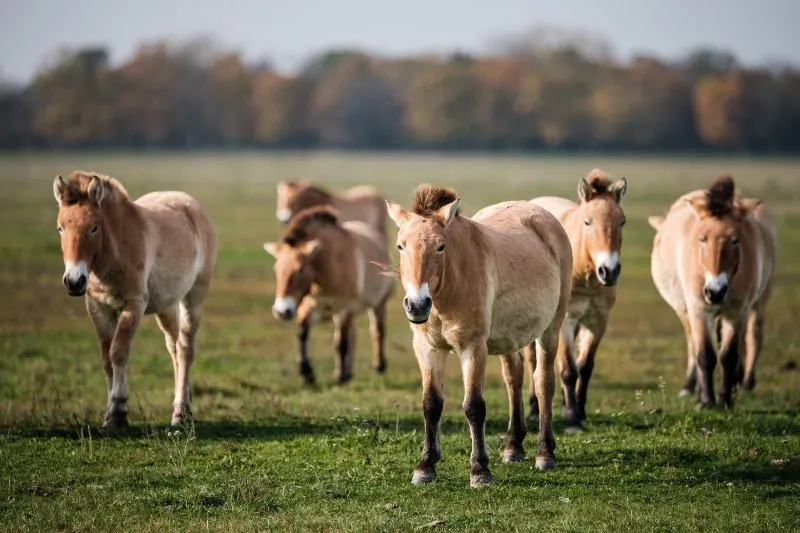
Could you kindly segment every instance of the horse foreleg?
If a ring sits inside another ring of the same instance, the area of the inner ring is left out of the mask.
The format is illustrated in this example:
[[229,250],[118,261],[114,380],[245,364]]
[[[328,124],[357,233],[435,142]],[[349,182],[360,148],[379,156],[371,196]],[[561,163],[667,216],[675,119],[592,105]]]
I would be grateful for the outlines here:
[[414,335],[413,346],[421,373],[423,393],[423,408],[425,433],[421,458],[413,473],[412,481],[414,485],[429,483],[436,480],[436,463],[441,459],[440,434],[440,420],[444,405],[444,376],[446,352],[440,351],[433,348],[422,338]]
[[521,353],[517,352],[501,356],[502,375],[507,389],[509,405],[509,421],[507,442],[503,455],[503,462],[521,461],[525,459],[523,443],[526,433],[522,393],[522,386],[524,371],[524,364]]
[[538,449],[536,459],[536,467],[541,471],[549,470],[555,467],[555,439],[552,428],[552,403],[555,387],[554,364],[559,342],[558,337],[559,331],[553,328],[546,331],[536,342],[536,354],[537,362],[534,377],[536,384],[536,391],[540,408],[539,424]]
[[86,309],[95,328],[98,339],[101,359],[101,364],[106,378],[107,388],[107,403],[106,410],[110,409],[111,399],[111,392],[113,381],[113,368],[110,356],[110,350],[117,324],[115,313],[109,309],[94,301],[86,298]]
[[127,386],[127,364],[133,339],[143,316],[144,304],[140,301],[132,301],[121,312],[117,321],[116,328],[109,350],[109,356],[112,367],[112,381],[108,407],[103,427],[120,427],[128,425],[127,410],[128,393]]
[[488,467],[489,461],[485,446],[485,432],[486,404],[482,394],[487,354],[486,341],[482,339],[467,346],[461,351],[460,356],[464,386],[464,398],[462,406],[470,427],[472,446],[470,461],[470,486],[475,487],[491,485],[493,481],[491,473]]
[[528,370],[529,374],[529,417],[531,421],[537,421],[539,416],[539,405],[536,393],[535,379],[534,379],[536,367],[536,351],[535,344],[527,345],[523,350],[523,355],[524,363]]
[[734,323],[726,319],[721,321],[721,338],[720,357],[723,370],[723,379],[718,398],[718,406],[726,408],[733,406],[733,390],[737,381],[737,372],[740,357],[739,350],[743,333],[740,320]]
[[699,403],[701,407],[712,407],[715,405],[714,396],[713,373],[717,363],[716,356],[706,318],[702,313],[696,312],[689,316],[689,320],[691,331],[693,352],[696,360],[699,390]]
[[578,417],[581,422],[586,421],[586,406],[589,383],[592,375],[595,362],[595,358],[598,347],[605,333],[607,325],[607,316],[603,313],[597,313],[591,321],[581,327],[578,337],[578,342],[579,354],[577,362],[578,374],[578,380],[576,388],[576,397],[578,405]]
[[697,364],[695,356],[695,351],[691,326],[688,315],[684,313],[677,313],[684,330],[687,346],[687,367],[683,387],[679,394],[679,398],[688,398],[695,394],[697,379]]
[[370,330],[373,348],[373,368],[378,373],[384,373],[386,368],[385,347],[385,320],[387,300],[385,298],[380,304],[369,310]]
[[574,342],[577,323],[577,319],[568,316],[564,319],[560,334],[557,351],[557,358],[560,372],[564,404],[562,410],[565,426],[565,432],[570,433],[582,430],[576,396],[576,388],[578,373],[574,358]]
[[342,384],[346,383],[352,379],[352,356],[355,346],[355,330],[353,322],[353,316],[349,313],[343,313],[334,317],[334,343],[337,354],[334,373],[334,379],[338,384]]
[[315,383],[315,376],[308,354],[308,342],[310,331],[313,321],[313,309],[312,307],[301,304],[297,318],[297,329],[298,361],[299,373],[307,384],[311,385]]

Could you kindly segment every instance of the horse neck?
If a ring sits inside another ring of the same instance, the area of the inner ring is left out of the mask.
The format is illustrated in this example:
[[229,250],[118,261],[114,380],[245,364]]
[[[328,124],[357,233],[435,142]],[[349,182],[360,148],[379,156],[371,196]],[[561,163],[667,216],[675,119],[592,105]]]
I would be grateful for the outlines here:
[[573,257],[573,284],[579,283],[581,284],[595,279],[591,261],[591,256],[588,250],[585,236],[584,225],[584,215],[583,211],[579,205],[565,214],[563,224],[569,237],[572,249]]
[[440,281],[438,293],[435,297],[435,306],[440,313],[444,313],[461,308],[461,302],[472,294],[464,287],[470,287],[483,280],[470,279],[470,272],[476,270],[481,271],[487,266],[476,264],[477,259],[481,254],[469,252],[478,248],[485,250],[486,244],[482,237],[479,225],[470,219],[460,217],[450,224],[447,234],[448,245],[445,253],[443,269]]
[[318,263],[316,270],[315,282],[321,293],[328,295],[358,297],[358,286],[357,279],[358,265],[356,265],[355,248],[359,245],[348,231],[338,226],[323,229],[317,237],[322,245],[322,251],[317,258]]
[[144,221],[135,204],[125,197],[117,196],[107,200],[102,210],[102,228],[104,237],[103,246],[97,257],[95,273],[100,280],[108,280],[116,278],[119,273],[130,267],[132,252],[140,248],[145,229],[143,225]]

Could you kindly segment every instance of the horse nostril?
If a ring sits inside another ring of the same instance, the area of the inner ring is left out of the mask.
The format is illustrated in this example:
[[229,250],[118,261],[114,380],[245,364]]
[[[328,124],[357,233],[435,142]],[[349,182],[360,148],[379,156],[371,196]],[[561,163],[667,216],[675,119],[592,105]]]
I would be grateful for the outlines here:
[[602,279],[606,279],[608,274],[608,269],[604,266],[599,266],[597,270],[597,272],[598,276]]
[[424,307],[427,309],[431,307],[432,305],[432,299],[429,297],[425,297],[424,302]]
[[404,309],[408,310],[410,306],[409,303],[409,301],[407,297],[404,297],[402,302]]

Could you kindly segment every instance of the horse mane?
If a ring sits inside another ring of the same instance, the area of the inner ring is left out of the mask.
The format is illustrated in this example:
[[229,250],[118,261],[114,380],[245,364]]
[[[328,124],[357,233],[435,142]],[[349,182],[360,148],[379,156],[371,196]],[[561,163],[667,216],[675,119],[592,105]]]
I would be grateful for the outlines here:
[[334,196],[327,190],[317,185],[308,182],[297,180],[286,180],[282,183],[287,187],[295,190],[302,194],[313,197],[315,201],[322,202],[329,202]]
[[[416,214],[422,216],[429,216],[433,215],[440,209],[458,199],[458,195],[455,190],[449,188],[439,187],[429,184],[424,184],[417,187],[414,193],[411,204],[411,211]],[[459,214],[461,210],[459,207],[455,215]]]
[[735,200],[735,184],[733,178],[728,173],[717,178],[709,187],[705,192],[703,209],[712,217],[719,218],[733,214],[736,207]]
[[128,193],[122,184],[114,178],[89,171],[75,170],[64,181],[66,185],[63,192],[62,198],[65,205],[73,205],[89,200],[89,187],[95,177],[100,179],[103,183],[107,198],[118,198],[129,199]]
[[292,247],[297,245],[310,239],[310,230],[314,225],[332,226],[339,226],[339,217],[335,209],[329,206],[317,206],[302,210],[293,217],[290,222],[284,233],[283,242]]
[[605,172],[599,168],[595,168],[589,172],[585,179],[591,193],[590,196],[602,195],[607,194],[611,194],[611,188],[613,184],[612,178]]

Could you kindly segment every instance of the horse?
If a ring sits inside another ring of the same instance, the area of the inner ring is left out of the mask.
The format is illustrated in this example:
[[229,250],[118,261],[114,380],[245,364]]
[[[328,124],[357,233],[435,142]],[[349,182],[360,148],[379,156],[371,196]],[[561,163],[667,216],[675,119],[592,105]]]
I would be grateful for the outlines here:
[[[711,325],[717,321],[719,328],[719,358],[724,373],[717,403],[721,407],[732,407],[734,389],[740,384],[749,391],[755,384],[755,364],[762,348],[765,313],[770,296],[777,255],[777,235],[773,220],[760,200],[742,197],[735,189],[735,182],[729,174],[718,177],[706,190],[695,190],[680,197],[671,206],[665,216],[650,216],[648,222],[656,230],[651,256],[651,275],[660,295],[674,310],[684,328],[687,344],[687,369],[680,397],[693,397],[698,382],[698,400],[701,407],[714,407],[713,373],[718,360],[711,339]],[[745,350],[745,364],[740,363],[740,350]]]
[[455,190],[424,184],[416,188],[409,212],[390,200],[386,202],[389,214],[398,227],[397,246],[400,252],[400,278],[405,291],[403,307],[413,333],[412,345],[421,371],[425,435],[421,458],[413,473],[412,483],[417,485],[436,481],[436,464],[441,456],[439,425],[444,403],[443,391],[445,358],[452,351],[460,358],[464,390],[463,408],[471,431],[470,486],[477,487],[490,485],[493,481],[485,446],[486,405],[482,393],[487,355],[499,354],[509,399],[509,424],[503,462],[524,460],[523,440],[526,433],[522,401],[523,363],[521,349],[535,342],[537,359],[535,377],[541,410],[536,467],[542,471],[555,467],[555,442],[551,422],[551,407],[554,388],[553,366],[558,344],[558,334],[565,316],[571,287],[572,254],[568,236],[556,218],[544,209],[528,201],[509,201],[487,206],[470,218],[460,215],[460,199]]
[[374,227],[380,235],[387,236],[387,219],[384,201],[373,186],[356,186],[338,193],[329,191],[308,182],[287,180],[279,182],[277,186],[277,202],[276,217],[283,225],[287,224],[295,214],[307,208],[326,205],[335,208],[341,221],[362,221]]
[[291,220],[280,243],[264,242],[263,248],[275,258],[276,294],[272,309],[274,317],[287,321],[296,318],[300,374],[309,385],[315,383],[315,375],[309,360],[307,346],[310,327],[319,319],[334,318],[334,345],[337,355],[334,379],[340,385],[352,379],[352,362],[355,346],[354,318],[366,310],[370,319],[373,350],[373,368],[378,373],[384,373],[386,368],[385,349],[385,321],[386,307],[393,290],[393,279],[386,276],[380,265],[388,264],[389,256],[386,240],[370,225],[362,221],[341,221],[337,212],[329,206],[317,206],[300,211]]
[[[567,313],[561,332],[557,359],[561,376],[564,404],[565,432],[572,433],[581,429],[586,420],[586,406],[588,387],[593,371],[598,347],[605,334],[611,310],[616,302],[616,287],[621,271],[620,255],[622,243],[622,229],[626,220],[621,204],[627,189],[627,181],[624,177],[615,182],[602,170],[595,169],[578,182],[578,203],[562,197],[537,197],[531,201],[546,209],[558,218],[570,238],[573,258],[572,279],[572,291]],[[538,417],[539,407],[532,378],[530,384],[530,411],[532,419]],[[523,352],[531,372],[535,367],[535,355],[530,348]],[[578,351],[577,363],[574,356],[576,346]]]
[[104,175],[80,170],[72,172],[66,180],[59,174],[53,181],[53,194],[59,206],[57,224],[65,267],[62,282],[68,294],[74,297],[85,296],[85,305],[99,340],[101,360],[107,383],[108,401],[103,427],[122,427],[128,425],[127,365],[134,337],[144,315],[155,314],[173,364],[175,388],[171,424],[178,425],[191,418],[190,402],[191,394],[190,370],[196,354],[195,341],[203,313],[203,303],[209,289],[216,261],[216,235],[211,219],[199,202],[184,192],[174,191],[150,192],[133,201],[119,181]]

